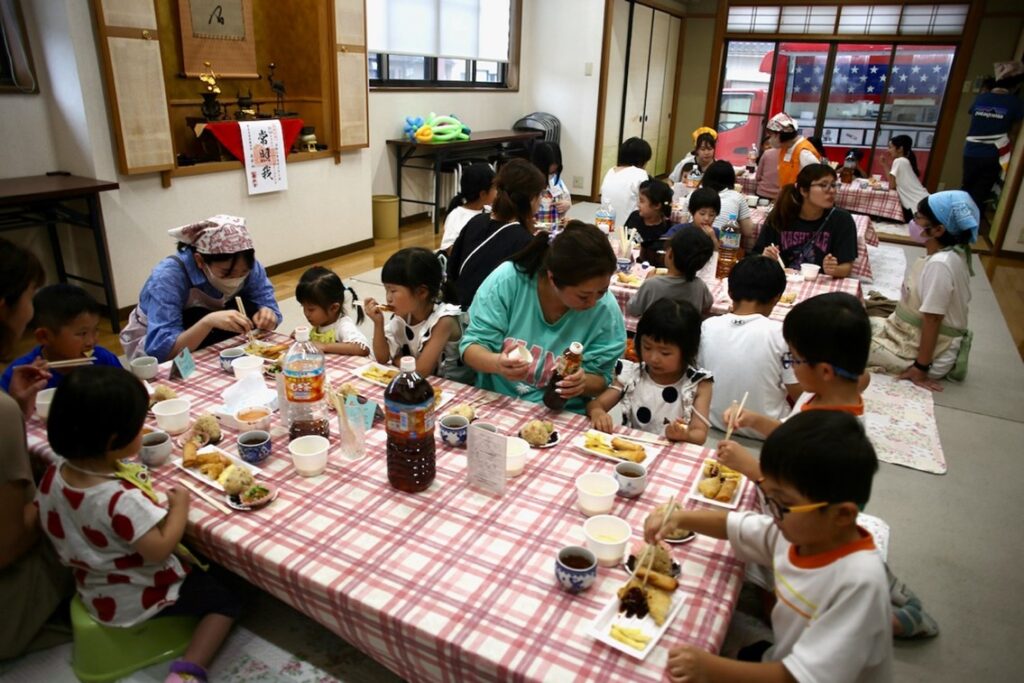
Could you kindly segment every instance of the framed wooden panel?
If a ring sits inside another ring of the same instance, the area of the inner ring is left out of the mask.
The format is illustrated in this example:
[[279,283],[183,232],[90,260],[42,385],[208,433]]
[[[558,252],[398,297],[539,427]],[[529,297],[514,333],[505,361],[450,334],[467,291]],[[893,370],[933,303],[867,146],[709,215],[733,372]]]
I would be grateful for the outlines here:
[[335,128],[339,151],[369,147],[368,112],[368,72],[365,30],[365,0],[334,0],[334,36],[336,53],[335,66],[336,76],[337,122]]
[[[108,103],[112,115],[118,150],[120,172],[127,175],[154,172],[174,168],[174,155],[153,0],[94,0],[99,45],[106,78]],[[123,21],[130,25],[107,24],[108,17],[112,20]]]
[[255,27],[252,0],[178,0],[183,67],[186,76],[197,77],[207,69],[203,62],[210,62],[219,78],[260,78],[257,67]]

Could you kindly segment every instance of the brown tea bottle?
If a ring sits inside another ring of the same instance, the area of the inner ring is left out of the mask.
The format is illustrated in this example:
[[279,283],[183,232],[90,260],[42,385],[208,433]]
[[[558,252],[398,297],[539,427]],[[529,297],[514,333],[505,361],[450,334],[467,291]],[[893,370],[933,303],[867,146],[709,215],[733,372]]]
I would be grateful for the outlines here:
[[558,411],[563,410],[568,400],[560,395],[557,390],[557,383],[567,376],[574,374],[580,367],[582,363],[583,347],[580,342],[574,341],[555,362],[555,371],[553,372],[543,396],[543,402],[548,408]]
[[427,489],[435,478],[435,441],[434,430],[435,412],[434,408],[435,398],[433,389],[427,380],[417,374],[414,358],[406,356],[400,360],[400,373],[390,383],[384,393],[386,431],[387,435],[387,474],[389,483],[398,490],[413,493]]

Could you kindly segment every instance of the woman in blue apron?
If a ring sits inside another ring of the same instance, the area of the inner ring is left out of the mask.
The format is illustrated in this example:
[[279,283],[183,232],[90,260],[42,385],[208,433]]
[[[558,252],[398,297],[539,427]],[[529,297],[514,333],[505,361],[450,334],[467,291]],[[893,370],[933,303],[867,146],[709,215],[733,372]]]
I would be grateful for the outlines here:
[[[163,361],[173,358],[186,347],[193,351],[254,329],[273,330],[281,323],[282,316],[274,295],[274,289],[263,266],[255,260],[253,244],[243,218],[218,214],[206,220],[167,231],[178,241],[178,252],[158,263],[142,288],[137,305],[119,339],[129,359],[144,355],[154,356]],[[241,298],[246,315],[239,312],[235,297]]]

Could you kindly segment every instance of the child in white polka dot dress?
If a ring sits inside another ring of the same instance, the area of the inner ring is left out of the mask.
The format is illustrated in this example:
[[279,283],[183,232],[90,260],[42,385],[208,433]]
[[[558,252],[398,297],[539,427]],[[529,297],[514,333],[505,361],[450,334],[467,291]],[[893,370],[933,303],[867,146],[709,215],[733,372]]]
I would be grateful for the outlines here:
[[648,308],[638,322],[635,339],[635,349],[641,362],[636,364],[621,360],[612,385],[587,405],[587,413],[594,428],[611,433],[614,426],[608,411],[621,401],[624,426],[664,436],[671,441],[687,442],[702,445],[707,438],[708,426],[705,420],[711,403],[713,377],[710,372],[693,366],[700,342],[701,317],[697,310],[688,302],[663,298]]

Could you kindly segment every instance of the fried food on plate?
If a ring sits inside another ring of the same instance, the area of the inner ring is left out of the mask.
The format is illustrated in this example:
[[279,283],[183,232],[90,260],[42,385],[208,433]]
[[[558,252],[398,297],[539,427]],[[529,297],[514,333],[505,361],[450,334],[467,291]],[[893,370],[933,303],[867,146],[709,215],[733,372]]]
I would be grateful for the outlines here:
[[554,431],[554,424],[549,421],[537,420],[536,419],[528,422],[520,431],[520,436],[532,446],[536,447],[545,445],[550,441],[551,435]]

